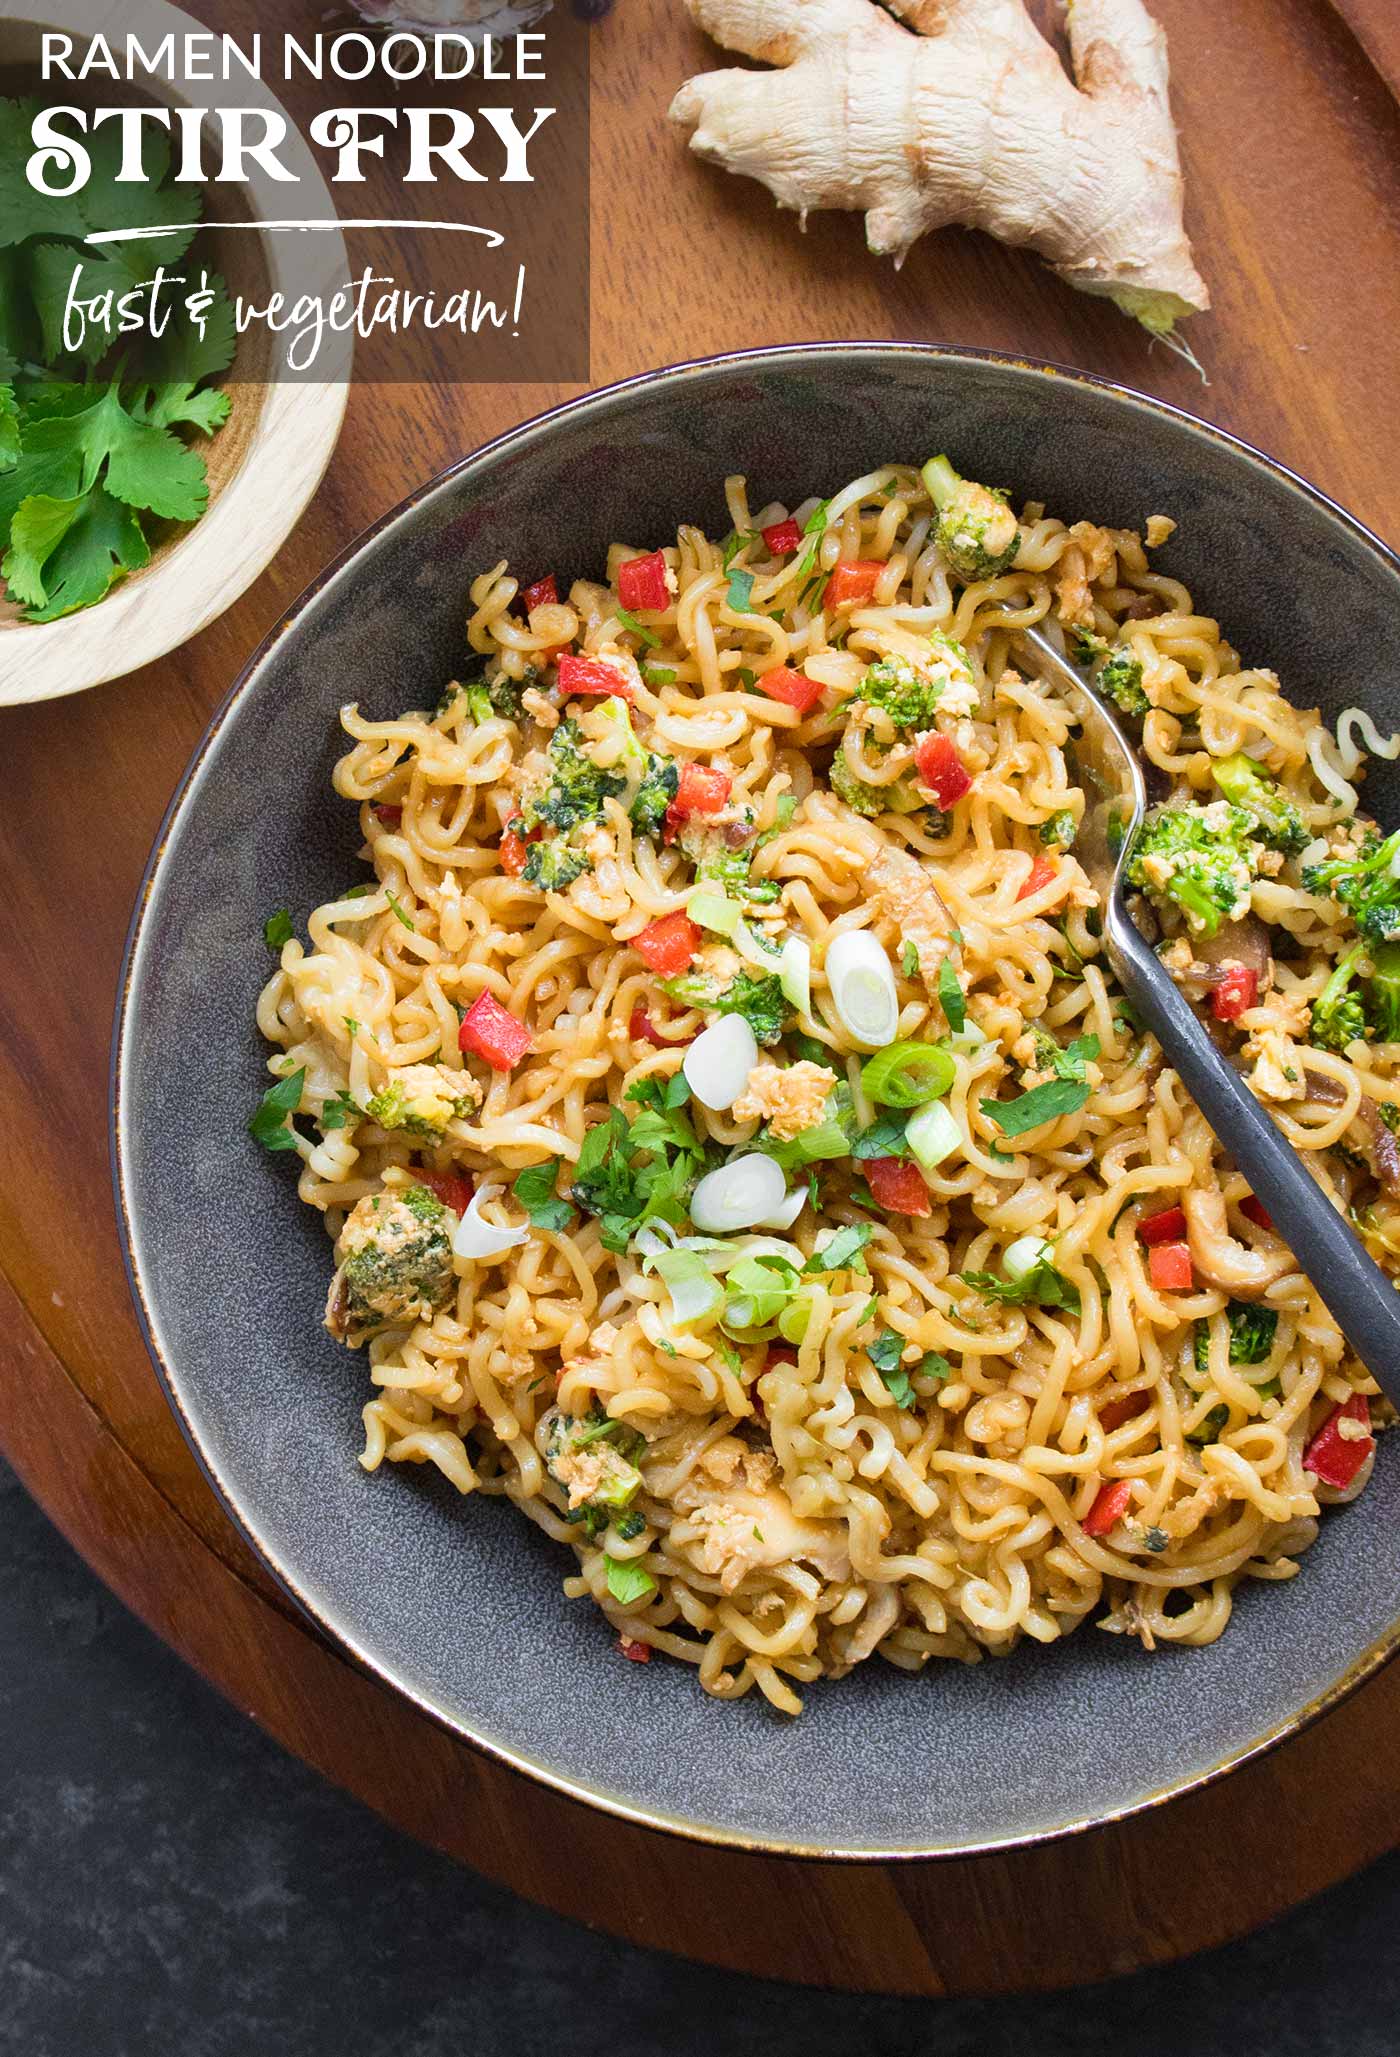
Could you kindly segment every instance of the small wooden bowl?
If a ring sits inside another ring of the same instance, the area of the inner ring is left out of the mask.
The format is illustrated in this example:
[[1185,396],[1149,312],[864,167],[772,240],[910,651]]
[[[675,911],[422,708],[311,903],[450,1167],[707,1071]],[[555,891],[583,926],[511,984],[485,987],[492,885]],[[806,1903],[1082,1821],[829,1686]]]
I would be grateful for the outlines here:
[[[211,439],[194,439],[209,468],[209,504],[199,521],[153,534],[150,564],[123,579],[97,604],[49,624],[25,624],[18,608],[0,599],[0,707],[75,693],[131,672],[189,639],[226,609],[267,565],[312,497],[335,446],[347,401],[351,351],[348,338],[327,338],[335,353],[313,384],[272,378],[273,343],[264,325],[253,323],[239,340],[234,362],[220,381],[232,399],[228,423]],[[281,111],[269,90],[246,77],[188,88],[147,80],[139,87],[113,84],[97,75],[87,85],[39,84],[40,33],[57,30],[73,36],[73,62],[100,32],[121,50],[127,31],[139,34],[148,49],[164,34],[208,33],[191,15],[159,0],[40,0],[42,14],[0,19],[0,80],[5,90],[104,105],[136,102],[256,106]],[[346,276],[346,251],[339,231],[262,233],[233,227],[203,231],[201,242],[232,292],[265,306],[269,292],[280,290],[290,299],[331,287]],[[244,186],[216,186],[206,190],[206,211],[229,221],[334,217],[334,206],[310,153],[293,128],[281,149],[301,183],[279,186],[259,176]]]

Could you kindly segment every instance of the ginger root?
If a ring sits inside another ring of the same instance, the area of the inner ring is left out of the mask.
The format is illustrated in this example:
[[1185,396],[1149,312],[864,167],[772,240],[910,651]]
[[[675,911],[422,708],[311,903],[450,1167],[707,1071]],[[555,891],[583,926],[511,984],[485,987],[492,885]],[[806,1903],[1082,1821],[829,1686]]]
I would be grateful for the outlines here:
[[1157,334],[1169,335],[1175,320],[1210,304],[1182,225],[1182,177],[1169,105],[1165,35],[1138,0],[1070,0],[1068,34],[1074,81],[1017,0],[685,0],[693,20],[723,46],[780,68],[767,72],[727,69],[690,79],[669,110],[700,156],[765,183],[781,206],[800,212],[833,207],[864,211],[869,248],[900,263],[919,235],[950,223],[981,229],[1007,244],[1032,248],[1069,284],[1110,299]]

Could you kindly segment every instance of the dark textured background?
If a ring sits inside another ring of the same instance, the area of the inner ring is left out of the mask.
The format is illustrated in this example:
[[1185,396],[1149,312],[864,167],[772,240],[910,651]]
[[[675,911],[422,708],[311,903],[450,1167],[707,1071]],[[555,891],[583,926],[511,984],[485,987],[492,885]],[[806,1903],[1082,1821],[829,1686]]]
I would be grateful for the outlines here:
[[[891,2057],[908,2051],[954,2057],[1368,2057],[1400,2048],[1395,1936],[1400,1925],[1400,1854],[1252,1938],[1177,1967],[1057,1996],[933,2003],[827,1994],[737,1977],[616,1943],[535,1908],[405,1839],[280,1750],[174,1657],[97,1582],[0,1463],[0,1721],[8,1762],[0,1784],[0,2049],[28,2057],[343,2057],[652,2057]],[[1162,1880],[1162,1892],[1190,1891],[1190,1881]],[[1055,1919],[1054,1910],[1026,1908],[1026,1919]]]

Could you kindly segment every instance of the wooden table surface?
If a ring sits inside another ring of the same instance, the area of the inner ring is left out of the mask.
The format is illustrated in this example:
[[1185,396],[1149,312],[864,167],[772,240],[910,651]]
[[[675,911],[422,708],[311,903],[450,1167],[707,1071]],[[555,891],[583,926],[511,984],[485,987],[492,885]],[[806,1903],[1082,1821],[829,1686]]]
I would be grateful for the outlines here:
[[[130,907],[161,812],[212,710],[263,634],[328,558],[407,490],[487,437],[566,396],[562,388],[357,388],[326,483],[271,571],[193,644],[131,678],[80,697],[1,714],[0,1089],[0,1446],[58,1525],[127,1604],[282,1743],[401,1825],[532,1898],[642,1942],[789,1979],[932,1994],[1074,1983],[1168,1958],[1242,1932],[1400,1841],[1400,1666],[1389,1669],[1320,1725],[1223,1783],[1117,1826],[1025,1853],[923,1866],[798,1865],[699,1848],[602,1817],[488,1763],[365,1678],[304,1626],[229,1525],[169,1416],[131,1317],[109,1194],[107,1119],[110,1014]],[[621,0],[593,41],[593,381],[600,384],[676,359],[747,345],[831,337],[915,337],[997,347],[1086,366],[1207,414],[1301,469],[1391,540],[1400,543],[1400,128],[1386,76],[1400,82],[1400,31],[1389,0],[1155,0],[1170,33],[1194,239],[1216,306],[1190,328],[1210,386],[1107,308],[1068,293],[1030,261],[955,231],[920,246],[900,275],[868,259],[852,219],[817,219],[804,239],[757,188],[691,162],[663,118],[674,85],[715,58],[672,0]]]

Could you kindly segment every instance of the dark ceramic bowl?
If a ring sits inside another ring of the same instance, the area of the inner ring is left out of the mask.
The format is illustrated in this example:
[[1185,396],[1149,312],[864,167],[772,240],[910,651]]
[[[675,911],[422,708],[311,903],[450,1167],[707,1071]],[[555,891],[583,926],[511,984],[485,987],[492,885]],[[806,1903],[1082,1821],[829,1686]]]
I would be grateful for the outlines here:
[[[341,702],[355,698],[378,716],[430,702],[460,662],[468,579],[502,556],[527,572],[598,573],[610,538],[650,545],[689,521],[724,530],[723,476],[744,470],[758,502],[825,492],[881,462],[947,448],[962,468],[1066,514],[1136,527],[1157,510],[1182,523],[1161,557],[1253,662],[1277,667],[1294,702],[1327,710],[1388,693],[1381,727],[1400,717],[1400,561],[1310,486],[1216,430],[1147,398],[1047,367],[925,347],[829,345],[754,353],[662,372],[580,400],[505,436],[417,494],[344,556],[269,638],[214,721],[165,824],[135,920],[115,1051],[117,1187],[140,1314],[168,1395],[213,1485],[272,1571],[329,1635],[445,1725],[520,1769],[617,1814],[713,1840],[810,1855],[923,1856],[1035,1840],[1123,1814],[1203,1781],[1298,1727],[1380,1665],[1400,1639],[1400,1454],[1387,1438],[1362,1502],[1330,1515],[1294,1582],[1242,1587],[1228,1634],[1211,1648],[1148,1654],[1089,1626],[1049,1651],[1027,1643],[1009,1661],[936,1665],[914,1678],[874,1661],[843,1681],[813,1686],[800,1720],[706,1698],[685,1665],[620,1663],[602,1618],[559,1590],[574,1561],[502,1502],[459,1496],[415,1467],[365,1477],[356,1463],[366,1371],[321,1329],[329,1253],[319,1221],[297,1201],[290,1169],[248,1140],[245,1119],[267,1080],[252,1010],[268,966],[260,926],[282,904],[300,916],[357,874],[355,814],[330,792]],[[1393,819],[1390,767],[1379,764],[1371,803]]]

